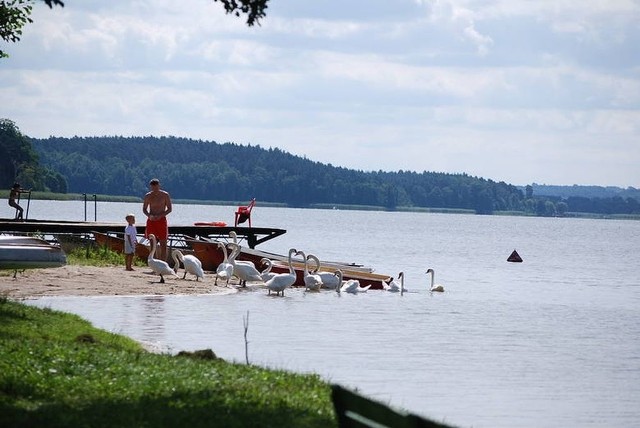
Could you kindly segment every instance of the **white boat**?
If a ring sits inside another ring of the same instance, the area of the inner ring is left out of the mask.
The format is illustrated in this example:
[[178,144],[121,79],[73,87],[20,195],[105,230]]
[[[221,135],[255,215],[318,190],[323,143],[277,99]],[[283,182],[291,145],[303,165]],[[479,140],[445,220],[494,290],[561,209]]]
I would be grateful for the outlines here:
[[53,245],[43,239],[25,236],[0,236],[0,269],[18,269],[47,268],[64,266],[66,263],[66,256],[63,250],[58,246]]

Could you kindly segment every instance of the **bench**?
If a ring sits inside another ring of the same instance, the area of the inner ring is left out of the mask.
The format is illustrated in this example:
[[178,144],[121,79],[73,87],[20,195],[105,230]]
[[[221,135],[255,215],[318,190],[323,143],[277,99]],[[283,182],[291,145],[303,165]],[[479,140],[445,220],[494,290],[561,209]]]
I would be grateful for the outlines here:
[[393,409],[385,404],[369,399],[336,384],[332,384],[332,399],[337,416],[339,427],[344,428],[362,428],[366,427],[375,428],[451,428],[451,427],[419,416],[408,412]]

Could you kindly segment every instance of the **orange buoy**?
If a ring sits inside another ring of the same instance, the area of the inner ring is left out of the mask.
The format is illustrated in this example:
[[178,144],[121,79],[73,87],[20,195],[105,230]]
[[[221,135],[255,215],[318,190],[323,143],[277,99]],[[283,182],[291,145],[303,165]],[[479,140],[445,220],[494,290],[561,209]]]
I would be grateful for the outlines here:
[[509,262],[515,262],[519,263],[524,261],[522,259],[520,256],[515,249],[514,249],[512,253],[510,255],[507,260]]
[[225,227],[227,224],[225,222],[219,221],[215,221],[217,222],[195,222],[194,225],[197,226],[208,226],[221,227]]

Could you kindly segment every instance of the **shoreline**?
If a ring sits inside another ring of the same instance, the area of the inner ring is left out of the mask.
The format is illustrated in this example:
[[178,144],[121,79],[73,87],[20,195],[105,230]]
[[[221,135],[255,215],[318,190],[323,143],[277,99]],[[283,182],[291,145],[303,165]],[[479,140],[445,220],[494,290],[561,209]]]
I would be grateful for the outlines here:
[[0,271],[0,296],[15,299],[25,299],[58,296],[78,296],[82,297],[105,296],[181,295],[217,295],[229,294],[237,292],[236,287],[214,286],[215,273],[206,274],[205,279],[197,281],[192,275],[187,275],[187,279],[182,279],[183,271],[178,272],[179,278],[165,277],[165,284],[159,283],[159,276],[155,274],[147,267],[138,267],[133,271],[126,271],[124,266],[116,266],[100,267],[80,265],[66,265],[58,268],[31,269],[19,271],[14,279],[14,270]]

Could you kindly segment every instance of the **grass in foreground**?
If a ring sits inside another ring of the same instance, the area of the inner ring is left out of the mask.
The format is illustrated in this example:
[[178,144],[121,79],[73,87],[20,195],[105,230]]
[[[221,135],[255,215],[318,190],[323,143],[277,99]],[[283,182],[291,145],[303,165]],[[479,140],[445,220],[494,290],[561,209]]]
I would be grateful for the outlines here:
[[86,321],[75,315],[25,305],[2,298],[0,302],[0,426],[23,427],[31,426],[144,427],[184,426],[195,427],[242,427],[249,426],[272,427],[336,427],[337,423],[332,405],[329,385],[314,375],[302,375],[225,362],[219,359],[209,360],[147,353],[135,341],[94,328]]

